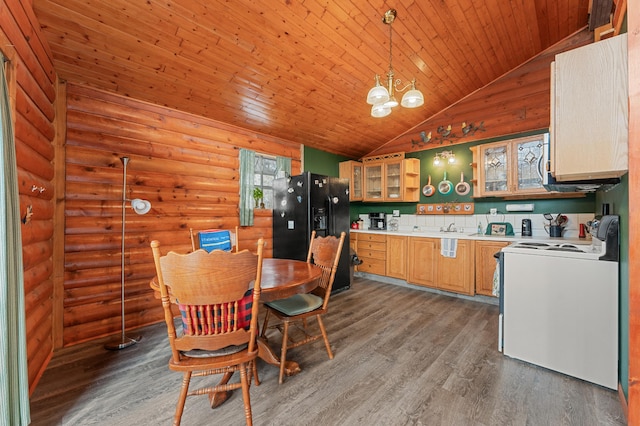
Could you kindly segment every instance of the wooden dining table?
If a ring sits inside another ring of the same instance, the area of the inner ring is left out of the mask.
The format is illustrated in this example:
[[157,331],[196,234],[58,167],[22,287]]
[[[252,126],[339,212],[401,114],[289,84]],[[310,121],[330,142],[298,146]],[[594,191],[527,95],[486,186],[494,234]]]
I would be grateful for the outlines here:
[[[315,288],[322,273],[322,269],[315,265],[300,260],[269,258],[264,258],[262,267],[261,290],[260,302],[267,302],[286,298],[297,294],[308,293]],[[258,336],[258,356],[267,363],[276,366],[280,365],[279,357],[264,338]],[[299,365],[295,361],[287,360],[285,364],[285,375],[291,376],[301,372]],[[224,392],[210,395],[211,408],[215,408],[227,399],[229,393]],[[159,287],[156,276],[149,283],[159,296]],[[230,379],[230,375],[223,377],[220,383],[224,383]]]

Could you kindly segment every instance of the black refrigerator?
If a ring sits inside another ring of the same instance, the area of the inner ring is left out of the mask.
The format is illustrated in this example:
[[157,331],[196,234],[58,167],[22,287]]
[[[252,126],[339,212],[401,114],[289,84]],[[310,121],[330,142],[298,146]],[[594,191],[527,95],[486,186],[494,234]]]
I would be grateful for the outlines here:
[[325,176],[306,172],[301,175],[275,179],[273,186],[274,192],[273,221],[273,257],[280,258],[306,260],[310,241],[311,232],[315,230],[318,236],[334,235],[338,238],[343,230],[346,234],[332,290],[332,294],[350,288],[350,258],[349,233],[350,225],[349,202],[349,180]]

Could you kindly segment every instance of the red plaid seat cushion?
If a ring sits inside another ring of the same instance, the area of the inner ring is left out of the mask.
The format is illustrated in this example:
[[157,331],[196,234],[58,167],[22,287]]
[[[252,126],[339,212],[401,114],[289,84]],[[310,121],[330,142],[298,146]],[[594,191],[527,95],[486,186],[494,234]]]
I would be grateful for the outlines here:
[[[229,313],[226,309],[222,310],[220,305],[185,305],[177,302],[181,315],[183,326],[183,332],[187,335],[203,335],[230,332],[234,329],[234,318],[235,310],[232,306]],[[238,301],[238,320],[237,329],[243,329],[248,330],[250,326],[253,301],[253,289],[248,289],[243,298]],[[197,321],[193,322],[192,318],[197,318]]]

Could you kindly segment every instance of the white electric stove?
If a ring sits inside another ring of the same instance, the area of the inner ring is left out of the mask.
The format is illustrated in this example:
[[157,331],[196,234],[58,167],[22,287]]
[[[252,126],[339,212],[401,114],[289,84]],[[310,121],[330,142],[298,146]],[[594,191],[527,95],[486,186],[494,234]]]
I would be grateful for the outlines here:
[[604,216],[592,231],[593,241],[591,245],[577,245],[564,243],[518,242],[502,249],[502,266],[500,335],[502,340],[499,344],[505,355],[553,370],[613,389],[618,389],[618,241],[618,216]]

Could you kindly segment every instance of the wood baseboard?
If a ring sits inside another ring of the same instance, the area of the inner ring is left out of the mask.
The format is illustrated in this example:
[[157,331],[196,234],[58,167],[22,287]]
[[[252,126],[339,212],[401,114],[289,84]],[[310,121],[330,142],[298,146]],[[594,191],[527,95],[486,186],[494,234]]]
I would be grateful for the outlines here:
[[624,391],[620,383],[618,385],[618,395],[620,402],[625,418],[625,419],[628,423],[628,406]]

